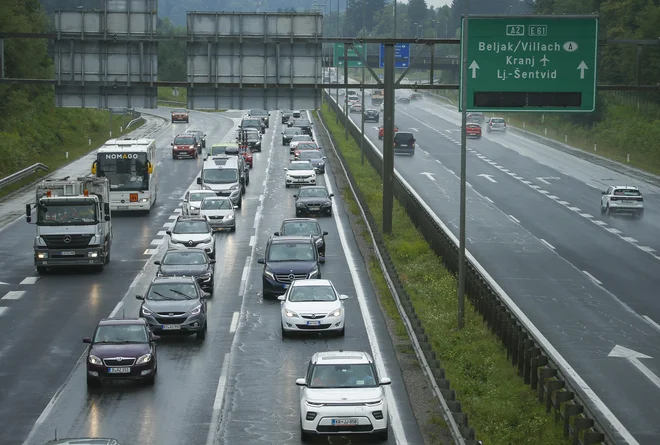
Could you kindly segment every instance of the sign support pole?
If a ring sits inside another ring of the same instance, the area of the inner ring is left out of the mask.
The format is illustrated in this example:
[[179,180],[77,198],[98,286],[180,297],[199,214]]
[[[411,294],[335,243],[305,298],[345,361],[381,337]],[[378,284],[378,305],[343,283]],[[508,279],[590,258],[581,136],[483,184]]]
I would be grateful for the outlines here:
[[348,92],[348,85],[347,87],[349,77],[348,74],[348,44],[344,43],[344,82],[346,85],[344,93],[344,99],[343,103],[344,109],[344,113],[345,121],[344,119],[345,135],[345,140],[348,141],[348,122],[349,124],[348,115],[348,104],[347,100]]
[[466,234],[466,142],[467,94],[467,82],[468,58],[467,51],[468,47],[467,42],[469,14],[469,0],[465,0],[465,17],[463,31],[461,38],[462,52],[461,104],[462,102],[461,131],[460,194],[459,248],[459,265],[458,288],[458,329],[463,329],[465,322],[465,292],[466,270],[465,250]]
[[[361,159],[361,164],[364,165],[364,127],[365,105],[365,86],[364,88],[365,80],[365,65],[363,62],[362,73],[362,94],[361,101],[362,105],[361,110],[361,118],[362,116],[361,125],[361,137],[360,141]],[[366,55],[366,50],[365,53]]]
[[395,75],[394,68],[395,58],[394,56],[395,48],[394,44],[387,43],[384,49],[385,54],[384,61],[384,116],[383,124],[384,128],[383,147],[383,170],[382,174],[383,186],[383,232],[386,234],[392,234],[393,192],[393,181],[394,159],[393,145],[394,131],[394,79]]

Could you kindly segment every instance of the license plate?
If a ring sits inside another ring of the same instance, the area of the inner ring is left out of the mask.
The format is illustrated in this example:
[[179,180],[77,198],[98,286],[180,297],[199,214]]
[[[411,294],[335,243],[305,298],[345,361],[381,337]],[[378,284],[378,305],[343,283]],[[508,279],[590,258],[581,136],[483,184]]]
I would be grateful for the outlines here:
[[320,207],[309,207],[309,210],[312,211],[316,211],[320,210]]
[[347,419],[332,419],[331,423],[332,423],[333,426],[357,426],[358,424],[358,419],[354,418],[349,418]]
[[128,367],[122,367],[120,368],[108,368],[108,373],[115,374],[130,373],[130,368]]
[[180,330],[181,328],[181,326],[179,325],[163,325],[163,330]]
[[61,255],[66,256],[73,256],[75,255],[75,251],[63,251],[62,250]]
[[407,145],[403,144],[401,145],[402,149],[403,147],[407,147]]
[[307,321],[307,325],[310,326],[318,326],[320,325],[320,321]]
[[120,210],[128,210],[128,206],[118,206],[117,209]]

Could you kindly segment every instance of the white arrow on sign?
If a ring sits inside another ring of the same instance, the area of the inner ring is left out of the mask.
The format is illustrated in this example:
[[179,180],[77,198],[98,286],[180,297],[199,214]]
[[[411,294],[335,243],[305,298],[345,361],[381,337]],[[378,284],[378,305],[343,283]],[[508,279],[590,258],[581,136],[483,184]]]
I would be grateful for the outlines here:
[[473,79],[476,78],[476,70],[479,69],[479,65],[476,62],[476,60],[473,60],[471,64],[469,65],[469,69],[472,70],[472,77]]
[[546,184],[550,185],[552,184],[548,181],[551,180],[558,180],[562,178],[558,177],[537,177],[536,179]]
[[580,70],[580,79],[584,79],[584,71],[588,68],[585,62],[583,61],[581,61],[581,62],[577,69]]
[[497,181],[493,179],[492,175],[484,174],[480,174],[477,176],[484,177],[490,181],[494,183],[497,183]]
[[615,357],[624,358],[627,360],[640,371],[656,386],[660,389],[660,378],[656,375],[645,365],[639,359],[651,359],[652,357],[635,351],[619,345],[616,345],[608,355],[608,357]]
[[427,176],[430,180],[435,181],[437,180],[433,177],[433,173],[427,172],[422,172],[421,175],[423,175]]

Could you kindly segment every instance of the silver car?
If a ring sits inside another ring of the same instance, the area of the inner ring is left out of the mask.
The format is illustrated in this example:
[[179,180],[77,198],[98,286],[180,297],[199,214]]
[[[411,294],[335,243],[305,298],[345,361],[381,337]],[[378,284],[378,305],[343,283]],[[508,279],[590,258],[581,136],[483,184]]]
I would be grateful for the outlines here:
[[201,205],[202,200],[207,197],[215,197],[217,196],[215,192],[211,190],[194,190],[186,192],[183,202],[182,211],[182,215],[190,216],[199,214],[199,210]]
[[173,228],[165,232],[169,235],[168,244],[168,249],[183,249],[196,247],[204,250],[210,258],[215,259],[215,240],[213,230],[210,225],[207,218],[203,216],[180,216],[176,219]]
[[216,197],[207,197],[202,201],[200,209],[200,214],[207,217],[211,228],[215,230],[227,228],[234,232],[236,229],[235,209],[237,208],[228,197]]
[[489,120],[487,127],[487,131],[488,133],[497,132],[506,133],[506,129],[507,127],[505,119],[500,117],[494,117]]

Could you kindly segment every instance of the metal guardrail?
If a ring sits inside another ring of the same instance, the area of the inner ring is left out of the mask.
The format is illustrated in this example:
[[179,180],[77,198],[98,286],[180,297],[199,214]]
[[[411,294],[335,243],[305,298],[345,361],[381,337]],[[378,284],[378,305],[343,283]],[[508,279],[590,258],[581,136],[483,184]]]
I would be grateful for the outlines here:
[[12,184],[30,176],[34,174],[40,170],[44,171],[48,171],[49,167],[42,163],[36,163],[31,166],[10,175],[4,178],[0,179],[0,189],[1,189],[8,185]]
[[[547,414],[553,414],[556,422],[562,422],[565,437],[570,438],[575,445],[614,444],[626,443],[626,439],[617,432],[622,425],[613,424],[597,407],[596,396],[504,291],[470,253],[466,252],[467,269],[466,294],[493,333],[499,337],[507,351],[507,359],[518,369],[518,373],[538,396],[539,403],[545,404]],[[445,267],[456,275],[458,271],[458,240],[399,173],[395,171],[394,194],[436,254],[441,257]],[[408,296],[393,263],[385,251],[383,235],[376,231],[375,236],[385,257],[385,263],[400,295],[402,304],[413,324],[415,333],[427,360],[432,367],[436,382],[444,395],[454,416],[464,428],[469,438],[470,430],[467,424],[467,416],[463,413],[441,365],[429,342],[429,337]],[[375,145],[364,137],[365,156],[378,173],[382,176],[382,156]],[[342,124],[346,125],[345,116],[333,97],[324,91],[325,97]],[[362,136],[359,128],[349,119],[349,132],[357,142]],[[368,216],[371,227],[376,227],[374,218]]]
[[160,104],[177,106],[178,107],[185,107],[187,106],[187,102],[173,101],[157,100],[157,102],[160,106]]

